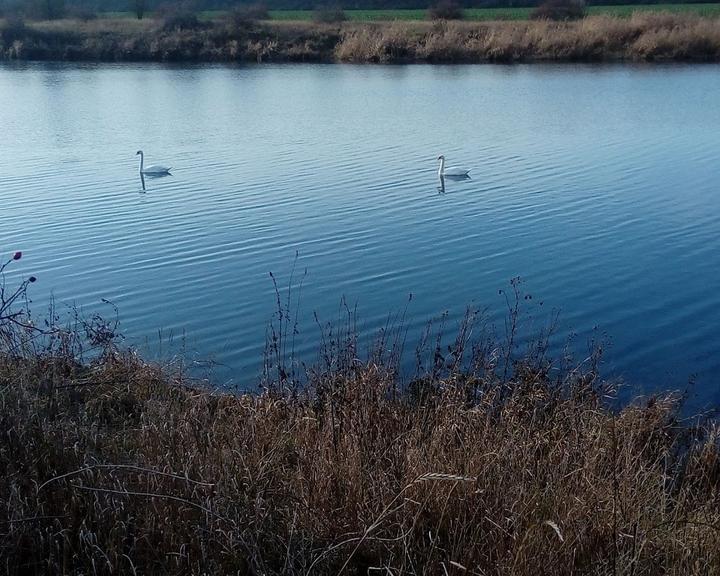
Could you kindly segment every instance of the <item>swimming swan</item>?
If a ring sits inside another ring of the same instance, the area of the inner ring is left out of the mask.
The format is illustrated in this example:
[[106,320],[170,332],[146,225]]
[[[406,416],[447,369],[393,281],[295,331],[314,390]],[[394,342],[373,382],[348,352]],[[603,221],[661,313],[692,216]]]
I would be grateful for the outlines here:
[[171,169],[171,168],[160,165],[151,165],[147,167],[144,167],[144,155],[142,150],[138,150],[136,154],[141,156],[140,167],[140,173],[143,174],[154,175],[169,174]]
[[445,168],[445,158],[443,154],[438,157],[440,164],[438,172],[438,176],[442,178],[443,176],[456,177],[461,177],[468,176],[470,169],[467,169],[456,166]]

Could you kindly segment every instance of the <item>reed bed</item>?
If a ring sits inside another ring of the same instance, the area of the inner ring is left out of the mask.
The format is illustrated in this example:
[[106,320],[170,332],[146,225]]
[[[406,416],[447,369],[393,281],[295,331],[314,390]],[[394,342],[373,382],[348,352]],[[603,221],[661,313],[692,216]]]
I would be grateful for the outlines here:
[[[548,330],[520,346],[517,329],[523,297],[516,282],[509,291],[507,323],[501,339],[483,328],[482,315],[469,313],[449,342],[440,329],[428,328],[418,347],[416,375],[403,381],[398,370],[403,328],[384,330],[368,354],[360,353],[351,313],[343,327],[323,327],[317,363],[299,375],[292,352],[293,316],[278,297],[278,313],[270,328],[262,393],[234,395],[212,391],[179,369],[148,363],[117,344],[117,323],[96,316],[35,324],[19,305],[28,282],[10,305],[0,307],[0,553],[0,564],[6,573],[385,574],[571,575],[720,574],[720,446],[718,425],[708,419],[681,419],[678,396],[662,395],[611,409],[613,387],[599,379],[597,345],[582,362],[548,358]],[[1,302],[16,292],[4,291]]]
[[101,19],[86,22],[69,20],[21,24],[7,21],[0,25],[0,57],[7,59],[47,60],[260,62],[265,61],[304,61],[382,63],[426,62],[441,63],[566,61],[720,61],[720,18],[678,13],[641,11],[627,17],[600,15],[573,22],[529,21],[463,22],[348,22],[333,24],[302,22],[249,22],[239,26],[228,19],[205,21],[190,29],[174,28],[159,20]]
[[465,22],[418,23],[412,25],[398,22],[379,26],[368,26],[346,31],[335,52],[337,60],[353,62],[393,62],[402,61],[445,62],[518,62],[541,61],[657,61],[680,60],[717,61],[720,56],[720,19],[707,19],[695,16],[664,13],[637,13],[628,19],[606,16],[592,16],[576,22],[535,21],[479,23]]

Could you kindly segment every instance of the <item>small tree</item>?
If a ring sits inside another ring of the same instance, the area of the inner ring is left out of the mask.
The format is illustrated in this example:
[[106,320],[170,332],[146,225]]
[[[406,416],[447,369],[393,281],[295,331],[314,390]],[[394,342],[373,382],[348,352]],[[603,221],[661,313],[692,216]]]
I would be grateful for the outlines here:
[[429,7],[428,12],[428,17],[433,20],[459,20],[464,18],[464,13],[460,4],[454,0],[439,0],[437,3]]

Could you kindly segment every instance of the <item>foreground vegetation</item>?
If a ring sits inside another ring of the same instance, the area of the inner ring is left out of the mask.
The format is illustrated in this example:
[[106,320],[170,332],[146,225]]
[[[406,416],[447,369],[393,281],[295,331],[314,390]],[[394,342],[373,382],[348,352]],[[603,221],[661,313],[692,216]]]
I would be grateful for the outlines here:
[[518,307],[522,297],[515,282],[508,298],[508,320],[501,339],[482,329],[482,319],[470,313],[448,345],[441,333],[429,328],[417,351],[417,375],[403,388],[397,372],[403,331],[386,331],[363,359],[349,321],[344,330],[324,329],[318,365],[307,371],[302,388],[291,352],[292,318],[281,304],[269,337],[262,394],[237,396],[207,391],[176,370],[149,364],[115,345],[116,325],[97,318],[75,318],[65,327],[52,320],[38,328],[20,306],[29,279],[19,289],[0,292],[0,468],[0,563],[7,573],[410,574],[720,574],[720,444],[717,424],[702,420],[680,420],[678,399],[662,395],[613,411],[608,404],[612,390],[597,377],[598,347],[580,364],[548,359],[547,332],[540,332],[530,345],[517,345]]
[[229,18],[208,23],[182,16],[159,20],[145,19],[63,20],[36,22],[9,20],[0,23],[0,59],[44,60],[256,62],[264,61],[369,62],[392,63],[415,62],[512,62],[551,61],[720,61],[720,18],[704,18],[689,14],[637,13],[629,18],[593,16],[573,22],[533,21],[477,23],[470,22],[304,23],[253,21]]

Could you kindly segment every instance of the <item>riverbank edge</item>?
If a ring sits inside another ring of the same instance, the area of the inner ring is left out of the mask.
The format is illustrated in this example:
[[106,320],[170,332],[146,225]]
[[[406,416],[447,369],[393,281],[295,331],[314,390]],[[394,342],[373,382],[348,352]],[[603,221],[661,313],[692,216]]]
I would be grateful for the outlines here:
[[720,18],[705,18],[690,14],[639,12],[628,18],[593,16],[574,22],[526,21],[468,22],[406,22],[318,24],[307,22],[277,22],[267,21],[238,24],[224,20],[202,23],[193,29],[169,28],[161,21],[123,19],[75,20],[23,23],[4,22],[0,27],[0,58],[4,60],[116,62],[272,62],[427,63],[614,62],[720,62]]

